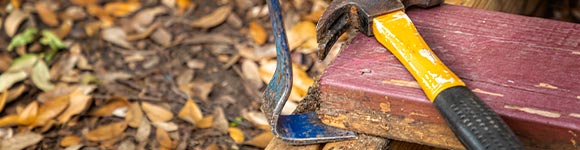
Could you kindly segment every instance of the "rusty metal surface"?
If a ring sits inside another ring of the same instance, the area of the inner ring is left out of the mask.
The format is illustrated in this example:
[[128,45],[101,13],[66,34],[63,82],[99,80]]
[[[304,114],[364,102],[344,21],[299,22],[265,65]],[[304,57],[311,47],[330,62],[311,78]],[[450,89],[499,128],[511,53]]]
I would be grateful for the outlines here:
[[317,32],[317,40],[319,44],[319,56],[322,60],[326,55],[339,36],[347,30],[353,28],[358,30],[368,36],[372,36],[371,22],[374,17],[398,10],[413,6],[424,7],[429,7],[441,4],[444,0],[368,0],[334,0],[329,5],[329,6],[323,14],[318,23],[316,28]]

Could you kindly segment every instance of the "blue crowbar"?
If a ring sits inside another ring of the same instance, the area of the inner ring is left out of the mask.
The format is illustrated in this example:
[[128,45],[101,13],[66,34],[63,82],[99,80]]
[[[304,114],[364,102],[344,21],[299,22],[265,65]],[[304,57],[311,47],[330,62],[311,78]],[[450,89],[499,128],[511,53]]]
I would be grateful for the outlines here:
[[290,94],[293,80],[292,73],[292,64],[286,35],[282,18],[281,9],[278,0],[269,0],[268,3],[270,19],[272,26],[277,52],[277,64],[275,72],[264,93],[264,102],[261,108],[268,120],[274,135],[283,141],[293,145],[304,145],[320,143],[324,143],[355,138],[356,134],[352,131],[348,131],[323,124],[315,112],[310,112],[298,114],[286,115],[281,115],[281,112]]

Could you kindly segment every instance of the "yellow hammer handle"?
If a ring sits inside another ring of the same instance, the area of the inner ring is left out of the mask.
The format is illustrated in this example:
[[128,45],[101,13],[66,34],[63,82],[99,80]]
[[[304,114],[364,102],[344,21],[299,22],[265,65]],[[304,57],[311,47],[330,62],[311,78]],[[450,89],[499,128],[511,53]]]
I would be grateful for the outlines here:
[[422,38],[409,18],[402,9],[391,13],[376,17],[373,20],[373,33],[376,39],[392,53],[393,53],[414,77],[425,93],[429,100],[433,102],[437,95],[445,89],[456,86],[466,86],[451,70],[446,67],[432,51]]

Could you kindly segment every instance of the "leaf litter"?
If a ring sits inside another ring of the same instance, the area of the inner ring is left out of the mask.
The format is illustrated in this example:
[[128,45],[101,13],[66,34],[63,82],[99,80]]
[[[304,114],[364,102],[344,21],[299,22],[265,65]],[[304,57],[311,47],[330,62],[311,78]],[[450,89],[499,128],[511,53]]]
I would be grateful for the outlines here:
[[[169,149],[219,149],[233,147],[244,149],[263,149],[273,137],[264,114],[260,112],[260,94],[271,75],[276,50],[272,39],[267,7],[263,4],[250,1],[219,1],[163,0],[157,2],[130,0],[122,1],[74,0],[66,3],[58,1],[15,1],[11,4],[16,7],[0,19],[7,37],[0,37],[0,46],[10,51],[0,52],[0,106],[4,105],[4,115],[0,117],[0,130],[7,135],[1,143],[15,143],[12,148],[21,149],[25,148],[36,149],[47,146],[63,149],[146,149],[150,148]],[[317,6],[300,8],[284,7],[293,20],[287,26],[294,57],[305,59],[314,58],[312,41],[316,14],[322,12],[319,3],[328,3],[320,0],[305,0]],[[312,65],[320,62],[310,60],[302,62],[296,61],[295,83],[287,112],[293,110],[322,68],[316,68],[325,65]],[[24,142],[22,137],[33,139]]]

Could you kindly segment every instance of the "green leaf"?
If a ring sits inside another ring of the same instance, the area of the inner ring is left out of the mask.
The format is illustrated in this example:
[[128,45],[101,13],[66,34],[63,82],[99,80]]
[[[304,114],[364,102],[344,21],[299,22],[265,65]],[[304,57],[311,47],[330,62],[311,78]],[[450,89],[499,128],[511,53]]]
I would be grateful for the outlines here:
[[38,60],[39,59],[37,55],[33,54],[25,54],[14,60],[13,62],[6,72],[14,72],[25,71],[32,68],[36,63]]
[[39,61],[34,67],[32,71],[31,78],[35,86],[39,88],[44,91],[47,91],[52,89],[56,86],[50,82],[50,74],[49,69],[45,62],[43,61]]
[[38,30],[35,28],[30,28],[28,29],[27,29],[23,32],[15,36],[11,41],[7,49],[10,51],[17,47],[20,47],[28,44],[34,41],[35,35],[37,34]]
[[51,32],[47,30],[43,30],[42,33],[42,38],[40,39],[40,43],[44,45],[47,45],[52,48],[50,49],[57,50],[63,48],[64,48],[64,44],[60,39],[59,37],[55,35]]
[[19,71],[13,72],[7,72],[1,75],[0,76],[0,92],[4,92],[5,90],[9,88],[15,83],[23,80],[27,78],[28,74],[23,70]]

